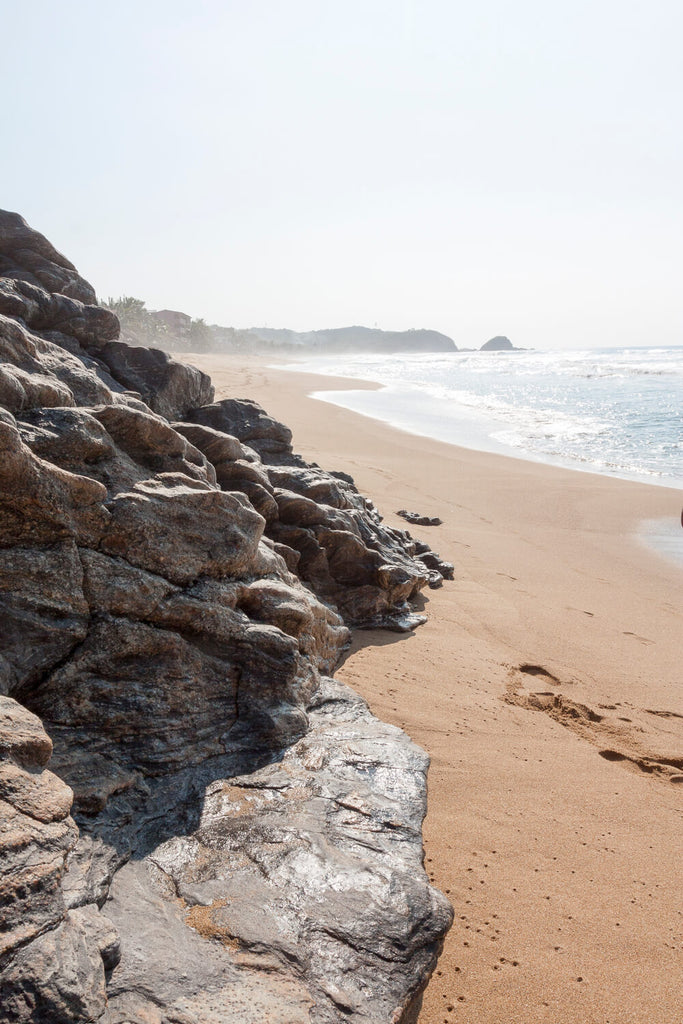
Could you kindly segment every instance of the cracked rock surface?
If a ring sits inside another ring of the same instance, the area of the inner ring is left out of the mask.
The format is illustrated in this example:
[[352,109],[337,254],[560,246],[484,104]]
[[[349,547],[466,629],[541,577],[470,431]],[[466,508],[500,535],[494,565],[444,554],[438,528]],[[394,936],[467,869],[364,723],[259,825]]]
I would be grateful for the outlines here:
[[411,1022],[452,916],[446,900],[430,887],[422,866],[421,822],[425,811],[426,756],[398,730],[378,722],[359,698],[330,678],[352,624],[409,628],[417,622],[408,602],[423,586],[436,584],[453,569],[403,531],[390,530],[349,479],[329,474],[292,454],[290,431],[246,399],[215,403],[209,378],[161,353],[119,344],[117,319],[97,305],[94,290],[53,246],[15,214],[0,212],[0,857],[0,1020],[11,1022],[134,1024],[247,1024],[253,1022]]

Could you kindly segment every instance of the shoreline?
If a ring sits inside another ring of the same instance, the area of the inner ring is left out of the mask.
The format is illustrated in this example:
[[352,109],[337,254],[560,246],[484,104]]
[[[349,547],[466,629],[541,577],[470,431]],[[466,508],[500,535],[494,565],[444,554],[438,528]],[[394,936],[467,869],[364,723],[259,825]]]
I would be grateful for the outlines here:
[[[660,486],[683,491],[683,479],[668,478],[663,475],[630,473],[625,470],[602,471],[589,461],[582,463],[568,457],[546,455],[510,445],[498,440],[484,428],[478,428],[464,419],[460,423],[461,436],[469,433],[468,443],[460,439],[456,440],[440,437],[419,428],[414,424],[405,425],[394,420],[356,407],[352,404],[344,401],[339,396],[372,390],[368,388],[359,389],[357,379],[343,377],[355,386],[337,390],[321,390],[310,393],[309,398],[338,406],[348,411],[388,426],[400,432],[474,451],[489,453],[548,466],[654,486]],[[373,390],[390,392],[390,387],[373,381]],[[287,372],[297,372],[293,369]]]
[[[515,450],[489,438],[490,445],[468,445],[446,440],[394,423],[380,416],[356,409],[331,397],[349,392],[380,391],[386,390],[387,386],[379,382],[368,379],[352,377],[333,377],[336,383],[345,385],[337,390],[315,390],[307,394],[307,398],[335,405],[353,414],[382,424],[398,432],[475,452],[485,452],[503,457],[581,473],[588,473],[601,478],[624,480],[628,482],[683,491],[683,481],[660,479],[648,479],[645,475],[601,472],[593,467],[572,464],[571,459],[551,458],[529,452],[518,454]],[[667,517],[642,520],[634,534],[638,541],[675,566],[683,567],[683,512],[677,521]],[[285,363],[266,365],[273,371],[299,374],[296,362],[292,360],[289,365]],[[683,504],[683,492],[680,499]]]
[[[381,382],[372,378],[372,368],[368,367],[368,378],[359,378],[354,373],[344,377],[315,371],[311,358],[300,364],[294,358],[270,364],[272,369],[318,376],[322,382],[332,378],[337,384],[337,388],[321,387],[310,394],[311,398],[329,403],[385,424],[397,430],[476,451],[486,452],[566,469],[635,482],[683,490],[683,476],[667,476],[664,472],[630,470],[624,467],[610,468],[609,464],[600,465],[588,459],[534,450],[523,445],[518,446],[501,439],[499,435],[507,429],[508,423],[492,412],[478,413],[464,406],[455,411],[451,405],[448,410],[448,418],[444,418],[444,410],[433,420],[430,411],[430,402],[420,386],[407,384],[410,394],[406,397],[401,384]],[[370,390],[379,392],[374,407],[369,407],[365,393]],[[324,365],[325,356],[319,360]]]
[[189,355],[181,357],[212,374],[218,397],[251,397],[293,430],[295,451],[329,469],[348,471],[392,526],[406,528],[394,511],[402,507],[444,519],[442,527],[410,529],[455,565],[455,581],[424,595],[428,622],[409,636],[359,631],[336,674],[363,695],[379,718],[401,727],[431,754],[429,808],[424,829],[426,867],[432,880],[454,903],[457,918],[424,1000],[420,1023],[498,1024],[507,1021],[523,1024],[677,1024],[679,1003],[671,984],[682,923],[673,881],[679,856],[683,784],[683,738],[679,659],[681,570],[638,540],[638,523],[680,517],[680,490],[461,448],[394,429],[381,422],[308,397],[324,383],[350,381],[270,368],[266,359]]

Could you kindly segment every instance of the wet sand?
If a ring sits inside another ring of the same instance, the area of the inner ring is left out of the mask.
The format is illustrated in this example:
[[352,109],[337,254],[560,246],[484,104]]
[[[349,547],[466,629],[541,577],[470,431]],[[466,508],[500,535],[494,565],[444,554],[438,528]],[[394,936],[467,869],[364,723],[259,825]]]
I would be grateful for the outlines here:
[[219,397],[251,397],[293,429],[295,451],[329,469],[348,471],[392,526],[406,527],[394,511],[405,508],[443,519],[443,526],[411,530],[455,565],[455,580],[423,596],[429,621],[410,636],[360,630],[337,675],[363,694],[378,717],[401,726],[430,753],[429,808],[424,831],[427,870],[455,907],[455,922],[425,997],[419,1024],[680,1024],[683,915],[680,871],[683,798],[683,709],[682,705],[683,569],[636,539],[643,521],[679,522],[683,492],[467,450],[404,433],[370,419],[307,397],[310,391],[348,387],[349,381],[269,369],[266,362],[235,357],[187,356],[212,375]]

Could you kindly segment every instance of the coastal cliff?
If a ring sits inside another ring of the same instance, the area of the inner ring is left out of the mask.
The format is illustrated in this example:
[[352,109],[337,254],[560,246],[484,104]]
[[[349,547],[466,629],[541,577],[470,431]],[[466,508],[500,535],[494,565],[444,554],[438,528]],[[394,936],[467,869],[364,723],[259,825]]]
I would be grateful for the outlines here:
[[131,346],[157,347],[172,352],[207,353],[288,353],[303,356],[333,355],[343,353],[419,353],[456,352],[457,347],[451,338],[438,331],[427,329],[393,331],[357,326],[300,332],[284,328],[255,327],[244,329],[211,324],[176,310],[147,310],[145,301],[129,296],[122,296],[116,300],[111,296],[105,306],[120,319],[120,338]]
[[332,354],[340,352],[456,352],[457,347],[452,339],[439,331],[427,329],[415,329],[400,331],[390,331],[362,326],[345,327],[305,332],[296,332],[288,329],[250,328],[248,334],[257,342],[262,342],[318,354]]
[[404,531],[389,529],[348,477],[308,465],[292,451],[290,431],[247,398],[216,402],[209,377],[158,352],[118,342],[119,324],[69,262],[16,214],[0,212],[0,604],[4,621],[0,646],[0,859],[0,1016],[9,1022],[180,1024],[412,1022],[453,914],[445,898],[430,886],[422,864],[421,825],[426,805],[427,756],[400,731],[375,719],[362,699],[331,677],[352,625],[410,629],[419,622],[409,603],[424,586],[438,586],[453,569]]

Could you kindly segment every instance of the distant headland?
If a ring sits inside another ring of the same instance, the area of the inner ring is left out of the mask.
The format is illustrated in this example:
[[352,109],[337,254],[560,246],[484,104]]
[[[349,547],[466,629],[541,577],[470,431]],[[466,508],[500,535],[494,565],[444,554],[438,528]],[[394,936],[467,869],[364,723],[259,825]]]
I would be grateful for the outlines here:
[[[451,337],[439,331],[423,328],[400,331],[391,331],[359,325],[299,332],[286,328],[254,327],[243,329],[212,324],[180,311],[167,309],[156,311],[148,310],[143,300],[124,296],[117,299],[110,298],[100,302],[116,314],[121,324],[121,339],[132,345],[150,345],[174,352],[227,352],[254,353],[275,351],[313,355],[332,355],[345,352],[404,353],[441,353],[479,350],[459,347]],[[481,346],[481,350],[511,350],[515,348],[506,336],[497,336]]]

